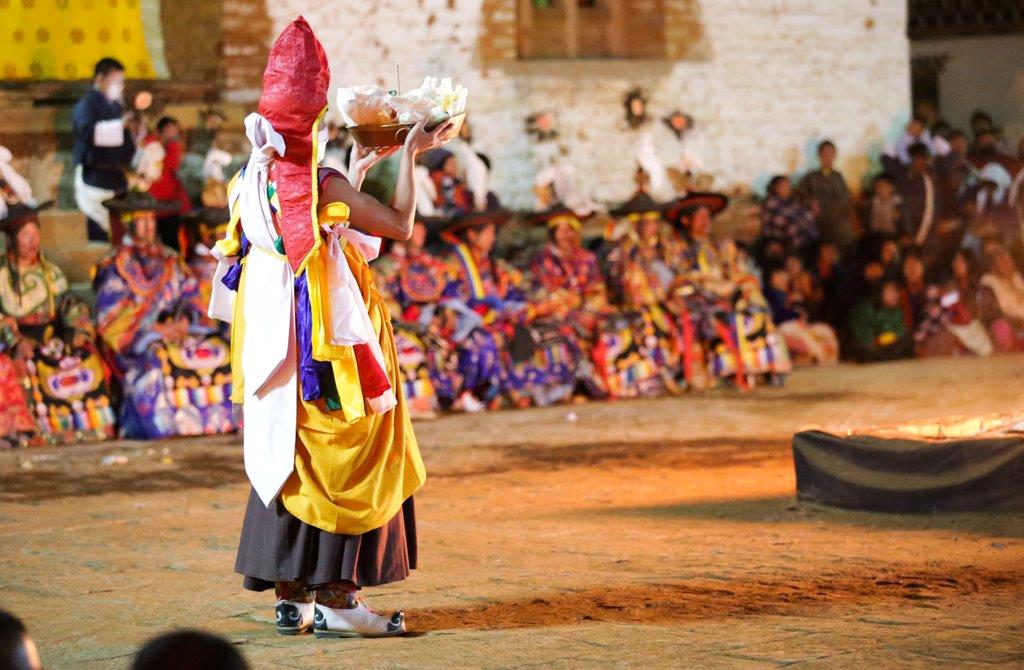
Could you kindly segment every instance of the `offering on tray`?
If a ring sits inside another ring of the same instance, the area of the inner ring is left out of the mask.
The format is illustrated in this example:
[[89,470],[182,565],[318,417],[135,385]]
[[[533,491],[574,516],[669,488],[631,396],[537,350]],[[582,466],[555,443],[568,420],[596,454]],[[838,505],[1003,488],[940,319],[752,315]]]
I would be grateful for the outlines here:
[[421,121],[426,121],[429,128],[451,118],[456,127],[456,133],[464,120],[468,90],[460,85],[453,85],[450,78],[425,77],[423,85],[404,94],[398,94],[373,85],[344,88],[338,91],[338,107],[355,140],[364,147],[375,148],[400,145],[411,127]]

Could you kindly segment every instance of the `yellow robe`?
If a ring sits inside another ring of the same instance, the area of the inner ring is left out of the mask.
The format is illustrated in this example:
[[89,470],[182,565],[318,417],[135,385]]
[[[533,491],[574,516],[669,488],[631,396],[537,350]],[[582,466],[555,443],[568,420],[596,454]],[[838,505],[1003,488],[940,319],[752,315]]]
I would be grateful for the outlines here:
[[[398,357],[388,308],[376,287],[368,264],[354,245],[346,244],[343,251],[359,286],[385,359],[386,372],[397,399],[397,407],[383,414],[373,414],[366,408],[363,417],[348,421],[344,411],[327,411],[323,400],[305,402],[299,389],[294,471],[279,494],[284,507],[299,520],[325,531],[338,534],[361,534],[383,526],[400,511],[403,502],[423,485],[425,473],[399,377]],[[245,296],[245,269],[243,265],[236,304],[232,340],[239,350],[245,323],[240,319]],[[340,396],[345,397],[358,380],[336,376]],[[233,379],[242,380],[240,350],[233,352]],[[236,396],[242,398],[241,383],[235,383]]]

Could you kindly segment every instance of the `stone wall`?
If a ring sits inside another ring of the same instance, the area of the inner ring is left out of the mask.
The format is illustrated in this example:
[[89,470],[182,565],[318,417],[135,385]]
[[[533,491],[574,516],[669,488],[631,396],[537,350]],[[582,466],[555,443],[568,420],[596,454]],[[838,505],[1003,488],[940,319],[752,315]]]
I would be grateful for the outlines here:
[[274,30],[263,3],[251,0],[223,0],[223,21],[222,32],[224,43],[223,55],[226,84],[223,97],[227,102],[251,103],[255,106],[262,84],[262,74],[265,67],[270,45],[280,30]]
[[311,23],[330,53],[334,86],[370,82],[393,84],[394,62],[402,62],[403,86],[413,86],[425,74],[450,75],[470,88],[471,122],[478,147],[494,160],[494,187],[507,202],[521,207],[530,203],[532,175],[554,149],[533,142],[526,134],[524,119],[534,111],[556,110],[562,139],[584,185],[600,200],[615,201],[631,193],[633,157],[644,134],[650,137],[665,163],[676,159],[680,149],[672,134],[657,119],[640,132],[627,129],[621,100],[636,85],[646,92],[655,120],[677,108],[692,114],[698,126],[687,147],[700,156],[719,187],[764,183],[772,172],[806,169],[816,141],[827,136],[838,142],[841,163],[854,187],[871,167],[870,158],[905,120],[909,106],[908,42],[905,36],[905,2],[882,0],[668,0],[670,51],[681,58],[669,61],[519,61],[515,59],[515,0],[383,0],[379,2],[312,5],[304,0],[278,0],[266,6],[275,34],[301,11]]

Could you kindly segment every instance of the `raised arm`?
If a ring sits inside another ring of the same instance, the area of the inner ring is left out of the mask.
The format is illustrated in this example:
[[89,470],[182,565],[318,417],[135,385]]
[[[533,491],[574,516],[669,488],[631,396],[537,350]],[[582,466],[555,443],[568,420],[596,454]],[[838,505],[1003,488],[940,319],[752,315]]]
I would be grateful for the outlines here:
[[[419,154],[442,145],[450,139],[451,123],[447,121],[428,133],[424,128],[422,121],[409,132],[402,150],[393,203],[389,206],[357,190],[357,186],[347,180],[338,178],[327,181],[320,197],[322,202],[342,201],[350,207],[350,222],[353,227],[373,235],[406,241],[411,236],[416,212],[415,158]],[[350,177],[361,186],[362,175],[355,174]]]

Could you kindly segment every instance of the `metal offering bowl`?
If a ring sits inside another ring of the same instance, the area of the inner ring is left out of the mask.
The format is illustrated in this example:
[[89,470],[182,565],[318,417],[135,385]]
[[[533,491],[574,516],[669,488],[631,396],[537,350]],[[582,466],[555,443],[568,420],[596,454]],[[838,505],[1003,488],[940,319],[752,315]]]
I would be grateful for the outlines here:
[[[384,125],[371,125],[353,126],[348,129],[356,143],[368,149],[379,149],[403,145],[408,134],[414,124],[388,124]],[[452,135],[457,136],[466,119],[466,112],[450,117],[453,124]],[[431,130],[439,124],[434,124],[426,129]]]

